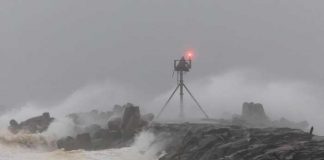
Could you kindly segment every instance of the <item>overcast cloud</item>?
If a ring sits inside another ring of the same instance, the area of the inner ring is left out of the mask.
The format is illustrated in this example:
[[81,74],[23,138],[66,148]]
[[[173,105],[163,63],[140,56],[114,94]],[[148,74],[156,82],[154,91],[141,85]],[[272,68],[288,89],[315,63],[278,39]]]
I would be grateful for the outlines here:
[[56,103],[86,85],[108,80],[121,85],[139,90],[140,94],[149,99],[166,92],[173,88],[175,81],[171,78],[173,59],[180,57],[187,48],[194,48],[197,54],[192,71],[188,76],[191,80],[198,80],[202,77],[208,77],[225,73],[230,70],[243,69],[249,69],[257,71],[251,80],[266,81],[300,81],[319,87],[323,85],[324,17],[324,2],[320,0],[269,0],[265,1],[255,0],[207,0],[203,1],[191,0],[164,1],[140,0],[98,0],[94,1],[86,0],[57,0],[53,1],[35,0],[26,1],[20,0],[1,0],[0,8],[0,103],[7,106],[15,105],[31,101],[37,101],[43,103]]

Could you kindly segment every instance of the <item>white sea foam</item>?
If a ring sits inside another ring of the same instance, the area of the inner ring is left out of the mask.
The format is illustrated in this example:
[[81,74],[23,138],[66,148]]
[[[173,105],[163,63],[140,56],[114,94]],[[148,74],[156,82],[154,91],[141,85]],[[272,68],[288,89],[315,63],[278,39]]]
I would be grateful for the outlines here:
[[[0,160],[157,160],[157,153],[159,153],[161,149],[162,143],[157,143],[155,140],[155,135],[149,132],[143,132],[138,135],[134,143],[131,147],[127,147],[119,149],[113,149],[97,151],[86,151],[82,150],[70,151],[66,151],[55,149],[50,145],[44,146],[44,139],[48,138],[41,135],[28,135],[24,134],[14,135],[10,135],[10,133],[2,133],[0,137],[2,140],[0,143]],[[32,146],[27,147],[28,144]]]

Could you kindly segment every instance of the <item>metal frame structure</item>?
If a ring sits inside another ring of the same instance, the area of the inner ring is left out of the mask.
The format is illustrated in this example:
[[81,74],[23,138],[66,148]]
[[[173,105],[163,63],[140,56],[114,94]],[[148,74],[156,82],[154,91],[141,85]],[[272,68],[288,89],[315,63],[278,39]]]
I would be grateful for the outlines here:
[[183,80],[184,74],[185,72],[189,72],[189,71],[191,68],[192,61],[190,57],[189,60],[186,60],[184,56],[179,60],[174,60],[174,70],[175,72],[176,70],[178,79],[177,82],[178,83],[175,89],[164,105],[160,111],[157,116],[158,119],[168,105],[170,101],[178,89],[180,89],[180,111],[179,115],[181,119],[185,118],[184,111],[184,104],[183,102],[184,90],[186,90],[190,96],[194,101],[200,110],[208,120],[209,118],[209,117],[197,100],[193,95],[188,88],[184,83],[184,78]]

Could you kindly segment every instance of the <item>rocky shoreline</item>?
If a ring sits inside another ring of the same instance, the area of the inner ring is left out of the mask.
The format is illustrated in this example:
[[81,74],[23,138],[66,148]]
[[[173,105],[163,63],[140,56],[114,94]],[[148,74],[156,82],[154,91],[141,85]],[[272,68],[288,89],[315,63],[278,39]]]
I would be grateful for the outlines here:
[[312,135],[299,129],[281,128],[247,128],[240,126],[228,126],[209,124],[155,124],[149,129],[156,133],[167,132],[171,143],[166,146],[165,155],[160,158],[160,160],[232,160],[324,160],[324,140],[315,140]]
[[[308,126],[308,122],[299,122],[297,123],[286,120],[272,121],[266,114],[262,105],[257,103],[244,103],[242,109],[242,115],[237,115],[228,120],[210,119],[197,123],[159,123],[153,120],[155,115],[151,114],[142,115],[138,106],[129,103],[123,106],[116,105],[112,111],[103,112],[93,111],[86,113],[76,113],[68,115],[75,125],[75,129],[78,134],[62,138],[55,142],[57,148],[68,151],[81,149],[88,150],[97,150],[126,147],[130,146],[134,141],[136,135],[144,131],[152,133],[158,137],[152,144],[157,143],[162,143],[163,147],[157,154],[160,160],[209,160],[213,159],[218,160],[302,160],[324,160],[324,140],[323,138],[304,131]],[[35,117],[19,123],[11,119],[9,129],[14,135],[21,132],[29,134],[40,133],[46,131],[55,120],[49,113],[44,113],[43,115]]]

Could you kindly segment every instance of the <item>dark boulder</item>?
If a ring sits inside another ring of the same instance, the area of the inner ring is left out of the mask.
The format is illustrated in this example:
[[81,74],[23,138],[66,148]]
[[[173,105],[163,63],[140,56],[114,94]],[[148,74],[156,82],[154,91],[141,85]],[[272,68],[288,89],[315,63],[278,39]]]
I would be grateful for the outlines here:
[[59,149],[63,149],[68,151],[77,149],[75,143],[75,141],[73,137],[67,136],[69,137],[63,138],[57,141],[57,146]]
[[19,125],[15,120],[11,120],[10,123],[9,129],[13,134],[20,132],[18,131],[22,131],[28,133],[40,133],[46,131],[51,123],[54,121],[54,118],[50,117],[50,115],[47,111],[40,116],[34,117],[22,122]]
[[82,134],[80,134],[75,137],[77,138],[69,137],[63,138],[57,141],[57,146],[59,149],[63,149],[67,151],[79,149],[83,149],[88,150],[92,148],[92,144],[90,134],[86,133]]
[[81,149],[91,149],[92,145],[91,147],[92,142],[91,144],[91,138],[89,133],[83,133],[85,134],[81,134],[77,135],[76,139],[75,140],[76,148]]
[[270,123],[270,121],[266,114],[262,104],[258,103],[252,103],[254,102],[248,103],[245,102],[243,105],[242,110],[242,116],[241,118],[245,121],[253,125],[258,126],[266,125]]
[[[115,131],[107,130],[102,129],[102,130],[97,132],[92,140],[92,144],[93,150],[104,149],[116,147],[119,147],[122,142],[123,142],[122,139],[121,133],[119,131]],[[126,145],[121,145],[121,147],[125,146]]]
[[93,138],[96,139],[107,139],[108,136],[110,131],[107,129],[102,129],[98,130],[94,135]]
[[131,136],[133,136],[138,130],[141,125],[141,119],[140,110],[138,106],[134,106],[133,104],[128,103],[125,107],[122,119],[121,125],[121,129],[123,133],[126,137]]
[[100,126],[96,124],[92,124],[92,125],[85,127],[84,131],[85,133],[89,133],[91,137],[93,137],[95,133],[96,133],[101,130],[101,127]]
[[266,115],[265,110],[262,104],[256,103],[250,102],[252,103],[244,103],[242,109],[242,116],[233,118],[232,122],[237,125],[241,125],[249,127],[262,127],[260,128],[269,127],[283,128],[285,127],[305,130],[308,126],[309,125],[307,121],[298,122],[294,122],[286,119],[287,118],[282,118],[278,120],[273,121]]
[[122,118],[120,117],[113,119],[108,122],[108,129],[111,130],[120,130],[121,128]]
[[14,134],[18,133],[20,129],[20,127],[16,120],[11,120],[10,122],[10,126],[8,127],[9,131],[13,133]]
[[[66,150],[84,149],[89,150],[93,150],[104,149],[129,146],[134,140],[135,134],[140,132],[144,127],[148,126],[149,122],[153,120],[154,116],[153,114],[148,114],[141,117],[140,111],[139,107],[129,103],[122,107],[117,105],[116,104],[112,112],[114,114],[111,118],[108,114],[110,120],[108,121],[107,128],[102,128],[98,125],[91,125],[83,129],[81,133],[88,133],[79,135],[75,138],[70,137],[61,139],[57,143],[58,148],[63,148]],[[80,114],[71,114],[77,124],[80,124]]]

